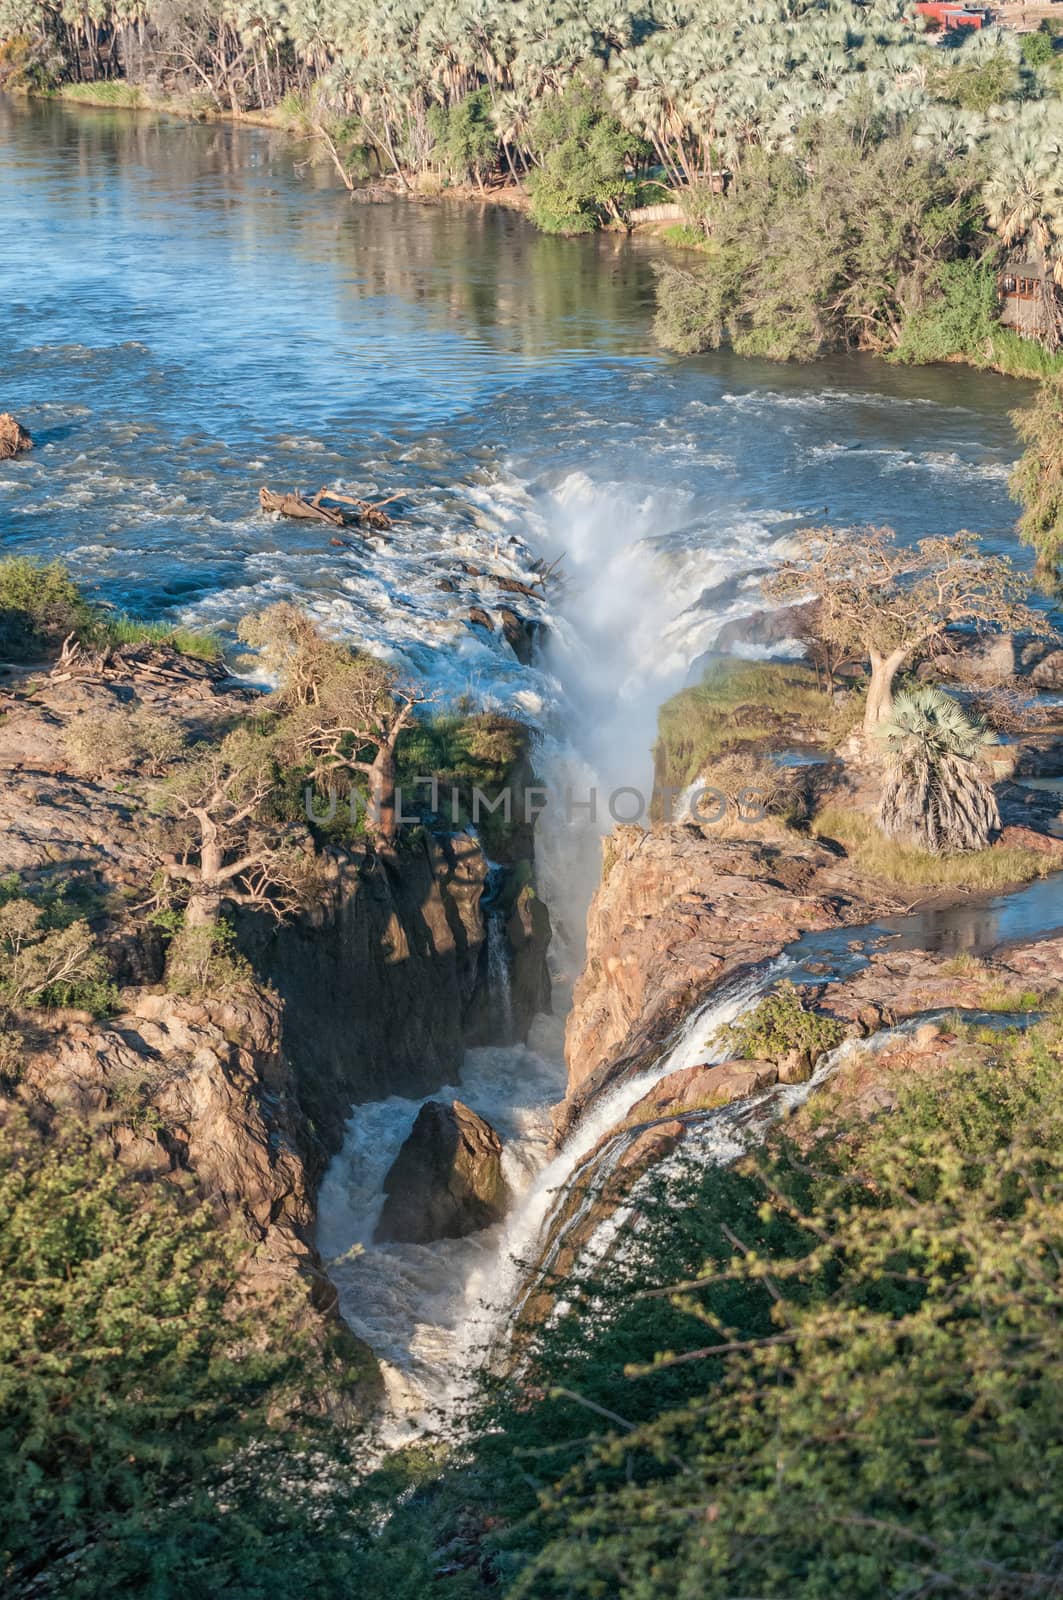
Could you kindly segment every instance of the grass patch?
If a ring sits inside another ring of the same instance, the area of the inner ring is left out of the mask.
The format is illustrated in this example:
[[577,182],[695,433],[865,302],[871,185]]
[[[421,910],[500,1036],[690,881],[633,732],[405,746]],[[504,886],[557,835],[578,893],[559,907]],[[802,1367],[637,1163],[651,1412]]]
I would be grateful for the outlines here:
[[683,787],[699,776],[709,761],[726,751],[779,738],[781,744],[797,723],[800,732],[817,734],[828,744],[838,743],[862,716],[861,696],[855,693],[834,701],[817,686],[814,670],[799,663],[751,662],[719,662],[708,669],[702,683],[683,690],[664,703],[658,716],[658,739],[655,751],[659,783]]
[[183,655],[211,662],[220,660],[223,652],[219,639],[213,633],[192,629],[164,621],[147,621],[122,614],[106,620],[102,625],[107,643],[114,646],[148,644],[168,646]]
[[1040,1006],[1043,998],[1036,990],[1011,988],[1002,979],[998,978],[988,983],[978,996],[980,1007],[989,1012],[1004,1014],[1035,1012]]
[[831,805],[816,816],[812,831],[818,837],[831,837],[844,845],[853,864],[869,876],[896,885],[945,889],[996,890],[1050,875],[1052,860],[1041,853],[1017,848],[998,849],[934,856],[886,838],[869,817]]
[[56,92],[56,97],[72,103],[129,109],[141,108],[145,103],[145,98],[140,88],[123,81],[109,80],[87,83],[64,83]]
[[1050,352],[1036,342],[1023,338],[1011,330],[1000,328],[992,334],[990,364],[1006,375],[1037,380],[1063,372],[1063,354]]

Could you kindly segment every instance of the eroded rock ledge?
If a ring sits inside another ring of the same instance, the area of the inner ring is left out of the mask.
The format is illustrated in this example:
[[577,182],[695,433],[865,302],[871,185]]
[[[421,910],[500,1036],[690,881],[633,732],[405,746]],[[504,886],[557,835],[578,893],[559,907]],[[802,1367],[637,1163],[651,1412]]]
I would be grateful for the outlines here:
[[[109,758],[87,773],[70,756],[70,729],[102,712],[156,711],[181,724],[189,738],[210,740],[253,708],[257,696],[229,679],[223,667],[149,644],[113,650],[100,670],[82,675],[9,667],[0,681],[0,875],[22,895],[65,894],[75,885],[78,914],[88,917],[121,998],[112,1015],[38,1009],[19,1013],[20,1069],[0,1089],[43,1122],[68,1112],[93,1123],[118,1158],[148,1181],[173,1178],[193,1186],[252,1243],[246,1275],[249,1293],[278,1294],[297,1279],[310,1284],[310,1306],[336,1338],[336,1297],[314,1247],[315,1192],[354,1102],[394,1093],[423,1095],[458,1076],[465,1048],[483,1041],[489,1007],[483,911],[487,864],[476,841],[465,835],[424,835],[398,849],[375,851],[367,844],[324,848],[322,886],[315,908],[279,928],[265,913],[243,912],[237,918],[240,948],[252,963],[255,981],[197,998],[165,992],[164,933],[148,919],[154,863],[143,774]],[[531,915],[518,895],[507,913],[514,939],[514,1023],[524,1029],[542,992],[548,919]],[[371,1400],[380,1381],[372,1355],[351,1338],[347,1355],[357,1404]]]
[[802,932],[844,926],[899,907],[885,892],[878,897],[827,844],[783,834],[756,840],[722,838],[695,824],[679,824],[646,831],[620,826],[604,842],[603,877],[589,912],[587,962],[575,989],[566,1035],[568,1092],[555,1117],[559,1138],[577,1121],[585,1106],[608,1086],[644,1067],[682,1019],[711,989],[731,973],[774,956]]

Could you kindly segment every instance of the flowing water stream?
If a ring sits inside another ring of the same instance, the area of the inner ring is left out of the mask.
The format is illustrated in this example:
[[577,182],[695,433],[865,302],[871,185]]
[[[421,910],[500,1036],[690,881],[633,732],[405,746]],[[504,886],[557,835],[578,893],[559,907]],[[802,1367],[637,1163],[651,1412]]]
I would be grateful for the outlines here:
[[[906,539],[971,526],[994,548],[1016,553],[1005,479],[1017,449],[1008,416],[1023,387],[959,369],[911,371],[853,358],[793,369],[716,355],[682,361],[661,355],[651,338],[654,244],[612,236],[566,241],[537,236],[519,215],[473,205],[353,204],[321,170],[294,171],[306,151],[271,133],[0,99],[1,408],[16,412],[38,441],[30,457],[0,465],[0,547],[63,560],[98,597],[121,608],[229,629],[247,609],[288,596],[307,604],[329,629],[358,640],[433,683],[442,704],[472,701],[525,716],[540,732],[539,763],[559,794],[571,786],[576,810],[553,804],[538,828],[539,883],[554,916],[560,965],[575,970],[612,789],[648,788],[655,711],[729,619],[756,607],[758,579],[809,521],[892,523]],[[563,1090],[559,1018],[540,1020],[528,1045],[478,1049],[436,1098],[462,1097],[502,1133],[515,1208],[506,1225],[470,1239],[425,1246],[372,1246],[385,1174],[419,1107],[398,1097],[357,1107],[321,1193],[321,1239],[350,1321],[384,1358],[399,1432],[450,1404],[520,1279],[515,1260],[532,1254],[555,1199],[621,1106],[603,1102],[556,1160],[547,1163],[547,1107]],[[256,507],[261,483],[280,489],[332,486],[367,498],[402,493],[394,536],[332,547],[319,527],[269,520]],[[490,574],[524,577],[537,557],[561,560],[568,582],[516,608],[547,627],[547,645],[530,667],[518,661],[499,631],[469,625],[469,609],[507,603]],[[492,972],[504,1039],[507,972],[497,948]],[[701,1016],[673,1052],[704,1053]],[[598,821],[578,805],[598,788]]]

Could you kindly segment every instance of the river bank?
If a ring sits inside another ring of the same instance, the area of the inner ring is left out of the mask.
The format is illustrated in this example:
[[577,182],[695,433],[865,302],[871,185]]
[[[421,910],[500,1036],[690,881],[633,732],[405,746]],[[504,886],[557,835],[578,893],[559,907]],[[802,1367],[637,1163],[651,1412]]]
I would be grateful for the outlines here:
[[[354,197],[398,199],[426,204],[442,201],[475,206],[494,206],[527,215],[531,198],[525,185],[494,173],[486,183],[460,182],[434,171],[397,173],[383,172],[374,178],[354,178],[343,167],[335,149],[307,124],[305,113],[287,111],[283,106],[251,111],[196,104],[181,96],[153,96],[147,90],[117,80],[64,85],[57,91],[23,91],[29,98],[101,110],[138,112],[194,121],[267,129],[295,138],[309,151],[306,159],[329,171],[337,171]],[[1037,382],[1063,370],[1063,355],[1056,354],[1000,325],[972,350],[928,357],[928,365],[940,362],[993,372],[1014,379]],[[622,221],[606,218],[598,225],[601,232],[641,236],[659,248],[666,259],[698,261],[712,255],[713,242],[697,238],[697,230],[672,218]],[[888,352],[879,352],[883,360],[893,359]]]

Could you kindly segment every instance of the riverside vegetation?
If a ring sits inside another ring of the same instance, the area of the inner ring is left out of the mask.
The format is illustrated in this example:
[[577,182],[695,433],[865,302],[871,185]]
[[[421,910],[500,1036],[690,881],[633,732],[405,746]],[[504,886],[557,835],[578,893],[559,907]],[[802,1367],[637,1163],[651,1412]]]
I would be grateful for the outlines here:
[[[359,174],[384,173],[403,190],[459,185],[526,188],[532,219],[547,230],[570,234],[627,222],[640,205],[681,207],[676,240],[702,252],[661,266],[657,328],[664,343],[679,350],[705,349],[727,335],[737,350],[775,358],[808,358],[830,348],[858,348],[918,361],[958,358],[1039,377],[1050,371],[1060,338],[1061,204],[1058,164],[1063,118],[1055,34],[958,29],[938,38],[898,0],[861,5],[784,0],[746,14],[710,1],[483,6],[475,0],[310,5],[282,0],[251,8],[223,0],[153,0],[131,9],[120,0],[74,9],[44,0],[1,0],[0,41],[4,82],[112,106],[171,98],[204,110],[269,112],[315,136],[351,187]],[[998,324],[996,270],[1013,258],[1042,264],[1048,285],[1042,348]]]

